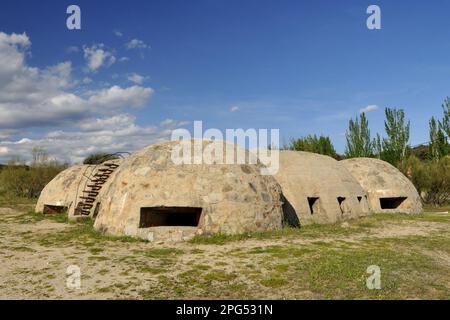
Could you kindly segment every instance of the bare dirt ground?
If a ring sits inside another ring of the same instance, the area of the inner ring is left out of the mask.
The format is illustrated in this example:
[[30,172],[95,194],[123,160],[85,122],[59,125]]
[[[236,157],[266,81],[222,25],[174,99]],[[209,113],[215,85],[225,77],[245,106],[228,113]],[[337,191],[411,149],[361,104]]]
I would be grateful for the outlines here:
[[[225,298],[250,299],[450,299],[450,213],[428,213],[417,216],[395,215],[377,215],[334,226],[313,226],[276,232],[233,237],[198,238],[191,242],[169,245],[153,244],[125,238],[110,238],[98,235],[88,223],[69,224],[60,217],[47,218],[29,211],[31,206],[21,205],[10,208],[0,208],[0,299],[220,299]],[[372,264],[381,268],[381,290],[369,290],[366,285],[367,269]],[[69,289],[67,268],[72,265],[79,266],[81,273],[81,289]]]

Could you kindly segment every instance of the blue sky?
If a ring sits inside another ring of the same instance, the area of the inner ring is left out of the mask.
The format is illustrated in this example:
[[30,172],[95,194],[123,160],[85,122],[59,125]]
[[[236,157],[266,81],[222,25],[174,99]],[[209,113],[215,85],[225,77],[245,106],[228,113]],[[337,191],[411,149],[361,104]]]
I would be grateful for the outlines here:
[[[428,141],[428,122],[431,116],[442,116],[441,103],[450,93],[450,25],[448,1],[241,1],[230,0],[188,1],[16,1],[2,0],[0,14],[0,30],[4,35],[0,39],[0,163],[12,155],[28,156],[31,146],[42,145],[59,159],[75,162],[92,151],[131,151],[150,143],[166,139],[171,130],[178,127],[191,128],[193,120],[202,120],[206,128],[279,128],[282,141],[309,134],[328,134],[340,153],[345,149],[345,133],[349,118],[358,115],[360,109],[375,104],[378,108],[368,113],[372,133],[383,132],[384,107],[404,108],[412,124],[411,145]],[[79,4],[82,14],[82,30],[71,31],[66,28],[66,7],[71,4]],[[382,30],[368,30],[366,26],[366,8],[372,4],[380,5],[382,15]],[[16,69],[7,71],[12,50],[23,57]],[[91,60],[100,52],[102,61]],[[18,41],[13,34],[26,36]]]

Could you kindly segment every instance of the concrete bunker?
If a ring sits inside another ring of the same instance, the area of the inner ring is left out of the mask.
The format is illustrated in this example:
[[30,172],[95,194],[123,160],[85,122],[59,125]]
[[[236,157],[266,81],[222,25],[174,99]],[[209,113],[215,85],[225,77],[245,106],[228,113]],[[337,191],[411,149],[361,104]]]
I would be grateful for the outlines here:
[[66,212],[70,215],[74,213],[76,200],[79,185],[84,181],[87,180],[86,173],[90,173],[93,169],[93,166],[81,165],[76,165],[65,170],[59,173],[53,180],[48,183],[42,191],[38,200],[35,210],[37,212],[42,212],[45,214],[53,214]]
[[101,194],[110,181],[110,177],[117,168],[122,160],[111,160],[99,165],[75,165],[61,172],[43,188],[35,208],[35,212],[41,212],[45,214],[56,214],[67,213],[70,220],[82,217],[86,217],[95,218],[99,210]]
[[[102,195],[100,208],[94,227],[107,234],[133,236],[152,241],[178,241],[188,239],[198,234],[239,234],[249,232],[276,230],[281,228],[283,217],[281,188],[273,177],[262,175],[263,164],[257,163],[243,163],[225,164],[221,155],[212,152],[207,165],[204,161],[195,165],[196,153],[189,154],[190,163],[177,163],[172,159],[173,152],[179,148],[181,142],[164,142],[147,147],[133,154],[123,162],[117,171],[107,189]],[[229,143],[224,143],[224,154],[229,150],[246,153],[246,159],[250,158],[250,152]],[[187,140],[191,142],[196,141],[205,150],[212,146],[212,140]]]
[[351,173],[367,193],[369,206],[372,212],[377,212],[418,213],[422,212],[422,205],[420,197],[412,182],[396,168],[387,162],[378,159],[368,158],[353,158],[340,161]]
[[334,223],[348,219],[360,217],[369,213],[367,194],[348,170],[337,161],[330,157],[312,153],[292,151],[280,151],[279,159],[280,163],[279,169],[275,177],[281,187],[285,198],[295,212],[298,222],[288,223],[295,226],[316,223]]

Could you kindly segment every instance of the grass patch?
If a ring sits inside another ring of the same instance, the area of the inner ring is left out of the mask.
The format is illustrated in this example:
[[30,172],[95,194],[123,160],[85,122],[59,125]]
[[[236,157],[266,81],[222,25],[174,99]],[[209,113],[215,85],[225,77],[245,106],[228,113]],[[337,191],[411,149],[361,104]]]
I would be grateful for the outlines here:
[[272,275],[268,277],[261,280],[260,282],[263,286],[273,288],[279,288],[288,284],[288,281],[280,276],[276,274],[272,274]]
[[28,212],[14,217],[15,222],[22,224],[26,224],[35,223],[46,220],[61,223],[68,223],[68,216],[66,212],[58,214],[51,214],[45,215],[41,213],[38,213],[33,210],[28,211]]
[[[122,236],[110,236],[102,234],[93,228],[94,221],[89,219],[88,219],[77,222],[70,223],[70,227],[64,230],[58,231],[43,235],[39,235],[32,238],[34,240],[40,245],[49,247],[56,246],[65,246],[74,244],[74,242],[79,245],[85,244],[89,248],[93,243],[94,240],[96,244],[108,242],[121,242],[128,243],[143,242],[145,241],[137,238]],[[98,254],[103,249],[99,248],[90,248],[94,254]]]

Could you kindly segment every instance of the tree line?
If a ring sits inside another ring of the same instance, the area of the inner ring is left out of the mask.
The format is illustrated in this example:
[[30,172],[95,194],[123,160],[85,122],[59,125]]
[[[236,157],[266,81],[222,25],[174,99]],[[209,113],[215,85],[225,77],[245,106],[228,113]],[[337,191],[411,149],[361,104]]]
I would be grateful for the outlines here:
[[424,202],[433,205],[444,205],[450,203],[450,98],[446,98],[442,106],[443,113],[441,118],[432,117],[429,121],[429,142],[413,147],[409,144],[411,125],[410,121],[405,119],[405,113],[403,109],[385,108],[384,137],[377,133],[373,138],[370,131],[368,120],[364,112],[349,121],[346,133],[346,146],[344,155],[337,154],[329,137],[312,135],[303,138],[293,139],[284,149],[313,152],[331,156],[338,160],[347,158],[364,157],[377,158],[388,162],[400,169],[414,184],[418,190]]

